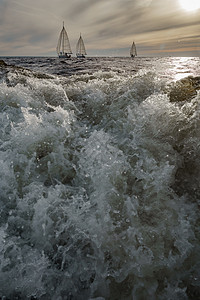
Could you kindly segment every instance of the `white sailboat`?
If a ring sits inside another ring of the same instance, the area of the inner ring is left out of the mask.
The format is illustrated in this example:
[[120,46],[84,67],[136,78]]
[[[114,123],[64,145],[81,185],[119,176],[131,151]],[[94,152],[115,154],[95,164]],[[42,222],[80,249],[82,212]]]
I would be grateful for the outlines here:
[[77,43],[76,50],[76,54],[77,58],[85,58],[86,53],[87,55],[85,47],[83,40],[81,36],[81,35],[80,33],[80,37]]
[[72,53],[72,51],[70,45],[68,36],[64,26],[64,21],[63,23],[63,27],[60,33],[57,46],[57,53],[59,58],[70,58]]
[[133,58],[138,55],[137,54],[135,43],[133,41],[130,51],[130,56]]

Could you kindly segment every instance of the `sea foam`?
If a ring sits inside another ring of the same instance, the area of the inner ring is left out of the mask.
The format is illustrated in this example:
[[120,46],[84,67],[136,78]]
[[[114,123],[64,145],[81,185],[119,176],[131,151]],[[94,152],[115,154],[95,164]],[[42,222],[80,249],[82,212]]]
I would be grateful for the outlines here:
[[1,216],[0,241],[0,296],[6,299],[165,299],[194,299],[200,295],[199,286],[199,188],[200,165],[199,156],[199,96],[198,92],[190,101],[171,102],[167,90],[168,81],[161,79],[154,72],[142,71],[133,75],[111,71],[98,71],[91,74],[74,75],[69,78],[52,76],[48,78],[35,76],[34,72],[10,69],[8,74],[2,75],[0,94],[0,116],[1,126],[0,159],[1,168],[0,175],[0,209]]

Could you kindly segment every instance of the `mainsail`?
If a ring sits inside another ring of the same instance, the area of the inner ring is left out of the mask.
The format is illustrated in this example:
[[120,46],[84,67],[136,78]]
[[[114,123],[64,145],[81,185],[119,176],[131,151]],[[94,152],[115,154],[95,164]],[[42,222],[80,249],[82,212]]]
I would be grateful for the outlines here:
[[85,57],[86,53],[87,55],[84,43],[82,38],[80,34],[80,37],[77,43],[76,49],[76,53],[77,57]]
[[130,51],[130,56],[133,57],[137,56],[137,53],[135,44],[133,41]]
[[58,38],[57,50],[56,48],[57,52],[57,53],[59,57],[71,57],[72,51],[70,45],[68,36],[64,26],[64,21],[63,23],[63,27],[60,33],[59,40]]

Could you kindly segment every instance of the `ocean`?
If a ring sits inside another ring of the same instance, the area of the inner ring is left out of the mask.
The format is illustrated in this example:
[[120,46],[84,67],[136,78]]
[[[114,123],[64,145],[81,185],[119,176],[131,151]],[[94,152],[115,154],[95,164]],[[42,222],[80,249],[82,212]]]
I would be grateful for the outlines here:
[[171,300],[200,299],[200,104],[200,58],[165,57],[161,58],[138,57],[134,59],[128,58],[93,57],[80,60],[73,58],[69,60],[47,57],[2,57],[0,61],[0,272],[0,299],[40,300]]

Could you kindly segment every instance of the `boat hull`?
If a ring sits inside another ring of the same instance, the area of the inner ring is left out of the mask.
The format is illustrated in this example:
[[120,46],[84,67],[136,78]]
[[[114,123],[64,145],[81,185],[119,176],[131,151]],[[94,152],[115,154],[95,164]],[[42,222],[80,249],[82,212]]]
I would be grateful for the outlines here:
[[71,58],[71,55],[69,55],[66,53],[64,54],[59,54],[58,57],[61,58],[69,58],[67,59]]
[[85,58],[85,55],[77,55],[77,58]]

